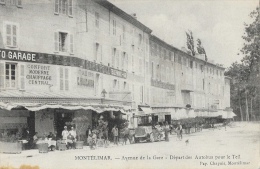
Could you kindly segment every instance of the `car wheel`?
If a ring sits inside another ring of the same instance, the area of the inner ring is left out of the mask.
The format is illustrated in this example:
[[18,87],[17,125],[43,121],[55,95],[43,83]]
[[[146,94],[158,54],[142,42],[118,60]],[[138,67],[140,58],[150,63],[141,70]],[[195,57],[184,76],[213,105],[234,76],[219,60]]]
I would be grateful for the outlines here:
[[139,139],[137,138],[135,138],[134,141],[135,143],[139,143]]

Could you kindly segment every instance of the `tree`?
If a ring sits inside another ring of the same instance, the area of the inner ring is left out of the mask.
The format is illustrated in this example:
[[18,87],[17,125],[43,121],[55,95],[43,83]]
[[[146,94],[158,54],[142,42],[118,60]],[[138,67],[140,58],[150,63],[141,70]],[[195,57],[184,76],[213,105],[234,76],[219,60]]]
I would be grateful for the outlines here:
[[202,43],[200,39],[197,39],[197,52],[200,54],[205,54],[205,60],[207,61],[208,60],[204,47],[203,48]]
[[[254,21],[250,24],[245,24],[245,32],[243,38],[245,42],[241,51],[244,56],[240,63],[236,62],[231,65],[229,69],[224,74],[232,78],[231,89],[231,104],[235,111],[240,111],[240,117],[243,122],[245,116],[245,121],[255,120],[260,113],[260,76],[259,72],[260,66],[260,26],[259,13],[258,8],[251,12],[250,16]],[[243,114],[242,110],[245,110],[245,114]]]
[[196,52],[195,51],[194,40],[192,31],[188,30],[190,31],[186,32],[187,42],[186,41],[187,47],[190,51],[192,56],[195,56]]

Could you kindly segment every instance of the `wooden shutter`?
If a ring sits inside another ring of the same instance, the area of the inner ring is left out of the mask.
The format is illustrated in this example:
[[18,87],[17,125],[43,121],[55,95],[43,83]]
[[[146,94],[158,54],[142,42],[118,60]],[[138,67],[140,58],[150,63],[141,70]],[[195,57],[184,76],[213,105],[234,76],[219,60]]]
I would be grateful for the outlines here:
[[60,90],[64,90],[64,80],[63,69],[64,68],[60,67]]
[[5,0],[0,0],[0,4],[5,4]]
[[58,32],[54,32],[54,51],[57,52],[59,51],[59,33]]
[[17,0],[17,5],[16,3],[17,7],[22,7],[22,0]]
[[85,12],[85,16],[86,26],[85,24],[86,28],[86,32],[88,32],[88,15],[87,8]]
[[54,14],[59,14],[59,0],[55,0],[54,5]]
[[65,70],[65,90],[68,91],[69,89],[69,73],[68,68],[63,69]]
[[24,65],[20,65],[20,89],[23,90],[25,89],[25,66]]
[[6,44],[7,46],[11,46],[12,44],[12,26],[9,24],[7,24],[6,27]]
[[112,52],[112,61],[111,65],[112,67],[115,66],[115,49],[113,48],[111,48],[112,50],[111,54]]
[[4,63],[0,63],[0,90],[3,89],[4,89],[5,85],[4,86],[5,82],[4,84],[5,77],[4,79],[5,75],[5,64]]
[[102,45],[100,45],[100,59],[101,63],[103,59],[103,52]]
[[73,34],[70,34],[70,53],[74,53],[74,43]]
[[17,45],[17,26],[16,25],[12,25],[12,35],[13,35],[12,40],[12,44],[15,48]]
[[68,14],[71,18],[73,14],[73,7],[72,0],[68,0]]

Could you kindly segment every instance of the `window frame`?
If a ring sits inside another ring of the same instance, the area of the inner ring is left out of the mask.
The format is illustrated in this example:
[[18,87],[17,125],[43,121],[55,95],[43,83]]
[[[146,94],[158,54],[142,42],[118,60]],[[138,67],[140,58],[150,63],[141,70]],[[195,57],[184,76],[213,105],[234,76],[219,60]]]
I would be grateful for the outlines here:
[[[19,38],[20,40],[19,36],[20,32],[19,29],[20,31],[20,27],[18,23],[11,22],[7,21],[4,21],[3,27],[5,28],[3,28],[4,32],[4,43],[6,47],[11,48],[18,48],[19,44]],[[8,34],[7,28],[8,24],[10,26],[11,30],[10,29],[10,34]],[[10,37],[10,43],[12,44],[7,44],[7,39],[9,35]],[[15,36],[14,35],[13,27],[15,26],[16,27]],[[14,46],[14,36],[15,38],[15,43],[16,43]]]
[[[4,65],[5,65],[4,70],[4,88],[7,89],[17,89],[18,87],[18,77],[19,79],[18,74],[18,64],[14,62],[5,62]],[[12,76],[12,71],[10,71],[11,69],[11,67],[9,68],[9,79],[6,79],[6,75],[7,77],[6,73],[7,69],[7,65],[12,66],[10,65],[14,65],[15,67],[15,76],[14,74],[15,80],[14,78],[15,85],[13,88],[11,84],[12,80],[11,78]],[[9,83],[9,87],[6,86],[7,81],[11,82]]]

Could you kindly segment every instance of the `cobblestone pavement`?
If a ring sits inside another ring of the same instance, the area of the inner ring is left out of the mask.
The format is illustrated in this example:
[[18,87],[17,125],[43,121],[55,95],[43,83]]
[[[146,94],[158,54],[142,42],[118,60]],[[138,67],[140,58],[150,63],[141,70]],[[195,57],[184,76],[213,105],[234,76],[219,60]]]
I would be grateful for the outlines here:
[[17,168],[24,164],[33,166],[37,166],[42,169],[55,169],[59,168],[64,169],[91,168],[121,168],[119,169],[128,168],[182,168],[180,169],[189,168],[199,168],[203,169],[214,168],[223,169],[227,168],[234,169],[238,168],[245,169],[259,169],[260,165],[260,123],[235,123],[232,127],[223,128],[211,130],[204,130],[201,132],[189,134],[184,136],[182,141],[177,140],[175,135],[171,135],[169,142],[162,141],[162,142],[132,144],[115,146],[111,145],[107,148],[99,148],[91,151],[88,147],[84,147],[84,149],[78,150],[57,151],[44,154],[40,154],[37,150],[25,151],[20,154],[10,155],[4,154],[0,154],[0,162],[1,166],[7,166]]

